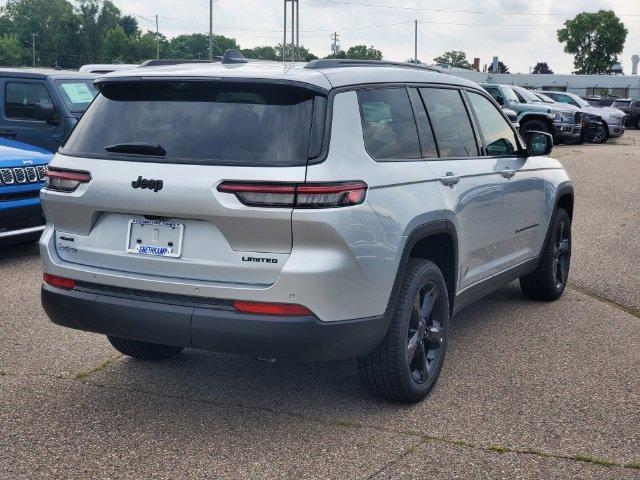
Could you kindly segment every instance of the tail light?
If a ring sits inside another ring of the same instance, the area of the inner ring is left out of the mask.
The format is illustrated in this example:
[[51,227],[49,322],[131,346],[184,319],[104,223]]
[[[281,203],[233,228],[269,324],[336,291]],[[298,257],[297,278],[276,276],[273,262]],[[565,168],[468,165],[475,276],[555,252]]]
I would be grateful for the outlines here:
[[46,173],[45,184],[45,188],[51,190],[69,193],[75,191],[82,183],[88,183],[91,179],[90,173],[78,171],[60,170],[52,169],[50,168]]
[[248,206],[267,207],[304,208],[331,208],[349,206],[360,204],[365,200],[367,184],[361,181],[356,181],[333,183],[306,183],[302,184],[284,183],[253,183],[228,181],[220,184],[217,189],[220,192],[235,194],[239,201]]
[[304,306],[296,304],[270,303],[239,301],[233,301],[233,307],[239,311],[245,313],[271,315],[294,316],[307,316],[312,315],[312,312]]
[[65,278],[45,273],[43,277],[45,283],[55,287],[71,290],[71,289],[75,288],[76,284],[75,280]]

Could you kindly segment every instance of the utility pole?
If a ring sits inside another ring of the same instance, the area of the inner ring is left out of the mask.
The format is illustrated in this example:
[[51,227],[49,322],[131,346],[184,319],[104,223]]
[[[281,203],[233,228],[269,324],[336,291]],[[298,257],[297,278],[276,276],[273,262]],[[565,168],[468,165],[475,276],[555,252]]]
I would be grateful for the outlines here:
[[291,58],[292,62],[295,62],[298,55],[299,47],[299,0],[284,0],[284,27],[282,49],[282,62],[286,62],[286,49],[289,44],[287,42],[287,22],[288,10],[287,12],[288,3],[291,2],[291,41],[290,45],[291,49]]
[[333,42],[332,45],[332,53],[335,59],[337,56],[339,50],[339,46],[338,41],[339,35],[335,31],[331,36]]
[[156,23],[156,59],[160,59],[160,46],[159,27],[158,17],[157,13],[155,17]]
[[35,37],[39,35],[36,34],[34,33],[31,33],[32,37],[32,66],[35,67],[36,65],[36,52]]
[[418,22],[419,21],[415,20],[415,33],[414,52],[414,64],[417,65],[418,63],[418,57],[417,53],[418,49]]
[[213,1],[215,0],[210,0],[210,10],[209,39],[209,44],[208,48],[209,60],[213,61]]

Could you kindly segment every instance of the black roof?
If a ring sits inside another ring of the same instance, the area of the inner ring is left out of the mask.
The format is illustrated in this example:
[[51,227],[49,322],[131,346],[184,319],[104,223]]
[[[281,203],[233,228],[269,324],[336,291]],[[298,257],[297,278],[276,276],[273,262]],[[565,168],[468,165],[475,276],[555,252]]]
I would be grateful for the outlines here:
[[55,78],[96,78],[96,75],[69,70],[64,70],[49,68],[0,68],[0,77],[22,78],[41,79],[45,79],[50,77]]

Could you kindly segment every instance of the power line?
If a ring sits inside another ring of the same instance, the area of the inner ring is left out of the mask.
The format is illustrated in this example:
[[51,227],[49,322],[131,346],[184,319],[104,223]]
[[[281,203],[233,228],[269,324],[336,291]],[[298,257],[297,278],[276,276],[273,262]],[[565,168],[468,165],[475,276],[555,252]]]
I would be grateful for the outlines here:
[[[575,16],[575,13],[557,13],[525,12],[503,11],[491,11],[469,10],[456,10],[425,7],[411,7],[399,5],[375,4],[341,0],[314,0],[333,4],[354,6],[374,8],[395,9],[413,11],[426,11],[433,12],[456,13],[479,14],[504,15],[516,15],[539,16]],[[623,16],[640,17],[640,14],[618,14],[618,16]]]

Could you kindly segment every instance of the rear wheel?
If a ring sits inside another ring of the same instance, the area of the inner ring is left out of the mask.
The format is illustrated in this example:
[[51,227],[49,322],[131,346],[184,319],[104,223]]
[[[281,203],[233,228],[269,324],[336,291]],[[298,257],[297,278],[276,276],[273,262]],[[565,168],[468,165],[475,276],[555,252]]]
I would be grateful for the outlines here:
[[143,360],[164,360],[178,355],[184,348],[179,347],[162,345],[134,340],[111,336],[107,336],[108,340],[114,348],[124,355]]
[[420,259],[410,259],[387,334],[376,350],[369,355],[358,360],[359,373],[365,385],[377,396],[387,400],[408,403],[418,402],[426,397],[435,384],[444,361],[448,337],[449,315],[449,305],[446,285],[442,274],[438,267],[432,262]]
[[640,114],[636,119],[635,123],[635,127],[636,129],[640,129]]
[[569,273],[571,253],[571,221],[565,209],[557,209],[552,220],[551,230],[545,244],[537,269],[533,272],[520,278],[520,283],[523,294],[529,298],[537,300],[552,301],[558,299],[565,289]]

